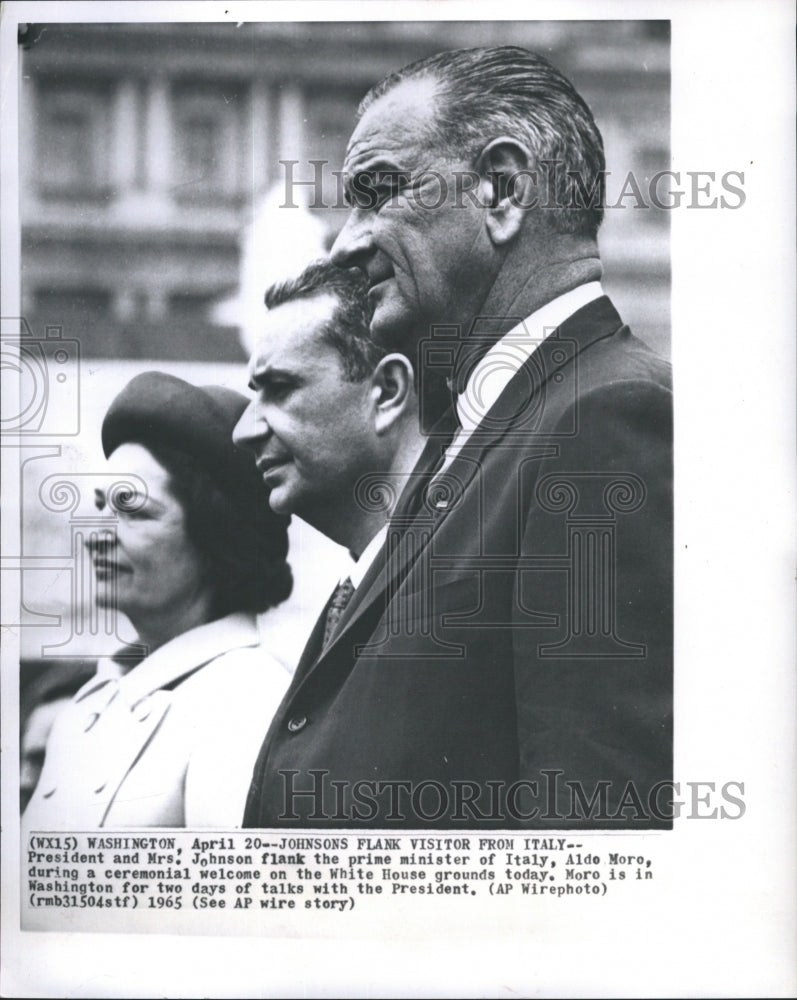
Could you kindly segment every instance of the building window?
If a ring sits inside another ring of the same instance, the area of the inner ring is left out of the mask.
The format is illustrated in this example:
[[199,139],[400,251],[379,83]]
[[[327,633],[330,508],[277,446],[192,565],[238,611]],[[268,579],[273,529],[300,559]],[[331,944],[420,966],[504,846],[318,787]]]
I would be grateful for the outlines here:
[[109,181],[109,120],[110,103],[108,94],[90,84],[74,83],[56,87],[45,85],[41,87],[37,135],[37,167],[39,187],[44,195],[90,197],[101,196],[107,193]]
[[193,115],[185,120],[183,128],[183,170],[190,180],[217,189],[220,179],[219,175],[220,159],[218,153],[220,144],[219,125],[211,116]]
[[36,289],[34,298],[36,313],[45,320],[55,324],[73,321],[77,319],[88,320],[108,317],[111,309],[111,294],[108,290],[97,288],[47,289]]
[[[339,182],[332,172],[341,168],[361,94],[357,91],[328,87],[324,89],[311,89],[306,96],[307,121],[306,160],[324,160],[328,165],[323,172],[325,204],[336,203]],[[308,167],[303,164],[296,169],[296,177],[313,177]]]
[[220,297],[220,293],[211,293],[187,291],[178,291],[169,295],[168,304],[169,315],[176,319],[210,322],[211,317],[210,313],[213,305]]
[[245,97],[244,88],[239,84],[192,84],[184,83],[174,89],[173,112],[176,160],[174,193],[182,199],[234,196],[240,192],[240,164],[242,137],[242,103]]

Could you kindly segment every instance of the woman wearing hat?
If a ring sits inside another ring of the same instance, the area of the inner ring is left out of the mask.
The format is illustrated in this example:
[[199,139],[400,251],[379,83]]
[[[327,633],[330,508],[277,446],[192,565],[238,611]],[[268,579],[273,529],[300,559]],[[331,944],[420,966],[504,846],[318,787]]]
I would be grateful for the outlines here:
[[291,679],[287,670],[260,645],[255,614],[286,600],[293,584],[287,560],[287,518],[273,514],[252,458],[232,445],[231,432],[248,402],[242,395],[221,387],[196,387],[164,373],[150,372],[135,377],[111,404],[102,426],[102,445],[109,464],[108,488],[95,491],[97,507],[112,516],[105,538],[88,543],[97,580],[97,603],[125,613],[137,632],[137,656],[128,649],[98,663],[96,675],[80,689],[56,721],[50,736],[42,774],[23,819],[27,829],[83,829],[88,827],[185,826],[239,826],[254,761],[274,712]]

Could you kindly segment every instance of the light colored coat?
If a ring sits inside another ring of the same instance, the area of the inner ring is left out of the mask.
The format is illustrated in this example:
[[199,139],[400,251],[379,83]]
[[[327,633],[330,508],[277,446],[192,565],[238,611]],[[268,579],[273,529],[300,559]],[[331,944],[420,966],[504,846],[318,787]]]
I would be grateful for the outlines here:
[[[82,687],[54,723],[40,780],[22,820],[26,831],[108,827],[171,826],[234,828],[240,825],[254,760],[270,721],[291,679],[288,670],[261,647],[254,615],[237,613],[191,630],[171,640],[127,672],[111,658],[99,661],[96,676]],[[184,677],[171,691],[163,689]]]

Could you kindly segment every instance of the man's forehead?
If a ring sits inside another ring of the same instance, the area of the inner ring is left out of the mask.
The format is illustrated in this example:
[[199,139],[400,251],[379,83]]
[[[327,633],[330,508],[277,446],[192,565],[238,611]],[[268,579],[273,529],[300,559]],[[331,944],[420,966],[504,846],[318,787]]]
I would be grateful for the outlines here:
[[376,100],[368,107],[352,133],[346,152],[346,164],[378,152],[391,151],[399,152],[408,145],[417,144],[425,138],[426,132],[435,112],[439,84],[433,77],[404,80]]
[[307,349],[311,346],[315,349],[321,349],[324,343],[323,338],[327,326],[332,319],[339,304],[337,296],[333,293],[320,290],[318,294],[290,300],[269,310],[266,314],[249,368],[254,371],[273,363],[278,359],[294,357],[308,361]]

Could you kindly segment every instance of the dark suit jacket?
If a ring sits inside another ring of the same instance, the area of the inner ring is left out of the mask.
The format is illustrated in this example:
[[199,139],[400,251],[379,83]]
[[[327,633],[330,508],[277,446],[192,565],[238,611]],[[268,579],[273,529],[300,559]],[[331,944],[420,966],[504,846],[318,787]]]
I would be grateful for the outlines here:
[[[390,543],[358,589],[330,645],[321,653],[322,615],[266,739],[255,769],[244,826],[419,828],[632,828],[669,827],[665,782],[672,778],[672,416],[669,366],[629,333],[606,296],[580,309],[535,351],[442,478],[432,483],[423,502],[407,488],[392,521]],[[432,436],[414,478],[433,467],[442,447]]]

